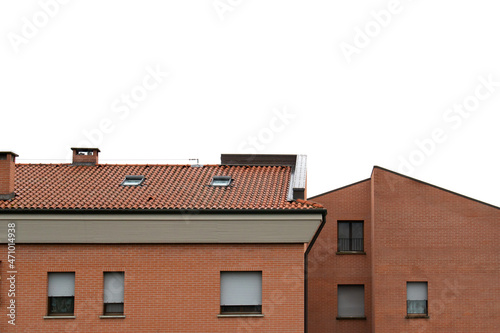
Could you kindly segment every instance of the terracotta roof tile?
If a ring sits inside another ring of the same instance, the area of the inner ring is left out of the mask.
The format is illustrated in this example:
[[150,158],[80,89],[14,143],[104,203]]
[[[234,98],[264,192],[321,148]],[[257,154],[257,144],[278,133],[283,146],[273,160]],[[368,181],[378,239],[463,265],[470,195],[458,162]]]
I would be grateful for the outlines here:
[[[68,164],[16,164],[15,196],[12,200],[0,201],[0,209],[5,210],[33,209],[52,210],[64,210],[83,209],[87,210],[106,209],[144,210],[151,209],[201,209],[316,209],[322,206],[303,200],[288,202],[287,197],[291,166],[241,166],[207,165],[200,167],[193,167],[189,165],[116,165],[104,164],[93,166],[76,166]],[[209,185],[213,176],[231,176],[234,181],[227,187],[218,187]],[[146,178],[140,186],[121,186],[126,175],[142,175]]]

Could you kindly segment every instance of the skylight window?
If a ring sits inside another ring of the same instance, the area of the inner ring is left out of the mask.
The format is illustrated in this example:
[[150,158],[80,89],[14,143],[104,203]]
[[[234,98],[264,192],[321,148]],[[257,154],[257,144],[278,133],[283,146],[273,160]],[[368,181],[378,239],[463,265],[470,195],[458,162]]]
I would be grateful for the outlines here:
[[232,180],[230,176],[214,176],[212,179],[210,186],[229,186]]
[[121,185],[126,186],[137,186],[141,184],[144,180],[144,176],[140,175],[129,175],[127,176],[126,176],[124,181],[123,181]]

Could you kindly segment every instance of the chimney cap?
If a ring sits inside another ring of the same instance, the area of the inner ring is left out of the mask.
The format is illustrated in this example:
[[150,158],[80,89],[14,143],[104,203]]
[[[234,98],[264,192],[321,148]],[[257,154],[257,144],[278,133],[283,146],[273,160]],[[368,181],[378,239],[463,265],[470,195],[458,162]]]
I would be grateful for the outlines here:
[[98,164],[98,157],[100,150],[97,148],[82,148],[75,147],[71,148],[73,152],[73,158],[72,165],[85,166],[93,166]]
[[99,148],[95,148],[79,147],[72,147],[71,150],[76,151],[74,150],[90,151],[94,151],[94,150],[98,152],[100,152]]
[[19,155],[11,151],[0,151],[0,155],[7,155],[9,154],[15,156],[13,157],[18,157]]

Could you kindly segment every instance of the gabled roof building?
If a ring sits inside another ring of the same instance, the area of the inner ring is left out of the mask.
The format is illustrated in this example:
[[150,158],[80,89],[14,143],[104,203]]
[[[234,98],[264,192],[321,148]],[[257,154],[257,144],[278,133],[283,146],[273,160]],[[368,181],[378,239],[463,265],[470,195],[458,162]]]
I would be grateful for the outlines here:
[[302,155],[222,155],[220,165],[134,165],[98,164],[98,148],[73,148],[73,162],[68,164],[17,164],[13,152],[0,152],[0,241],[6,248],[0,254],[0,300],[7,319],[0,322],[0,332],[294,332],[304,332],[304,277],[306,244],[314,241],[323,223],[326,212],[323,206],[306,201],[306,158]]
[[374,167],[370,178],[308,199],[319,203],[327,209],[326,222],[308,256],[307,299],[307,327],[309,333],[348,332],[414,333],[427,332],[500,332],[500,208],[379,167]]

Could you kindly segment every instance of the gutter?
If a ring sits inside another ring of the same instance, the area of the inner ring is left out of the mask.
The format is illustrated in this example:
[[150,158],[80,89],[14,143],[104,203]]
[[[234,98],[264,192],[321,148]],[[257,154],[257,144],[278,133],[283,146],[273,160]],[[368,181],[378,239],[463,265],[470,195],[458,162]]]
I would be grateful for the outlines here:
[[[3,214],[184,214],[192,214],[196,215],[205,214],[316,214],[320,213],[326,216],[326,209],[322,208],[312,208],[310,209],[0,209],[0,215]],[[315,240],[316,234],[313,240]]]
[[322,219],[321,224],[314,235],[305,252],[304,257],[305,262],[304,263],[304,319],[304,332],[307,333],[308,331],[308,255],[320,233],[326,222],[326,218],[327,212],[325,208],[322,212]]

